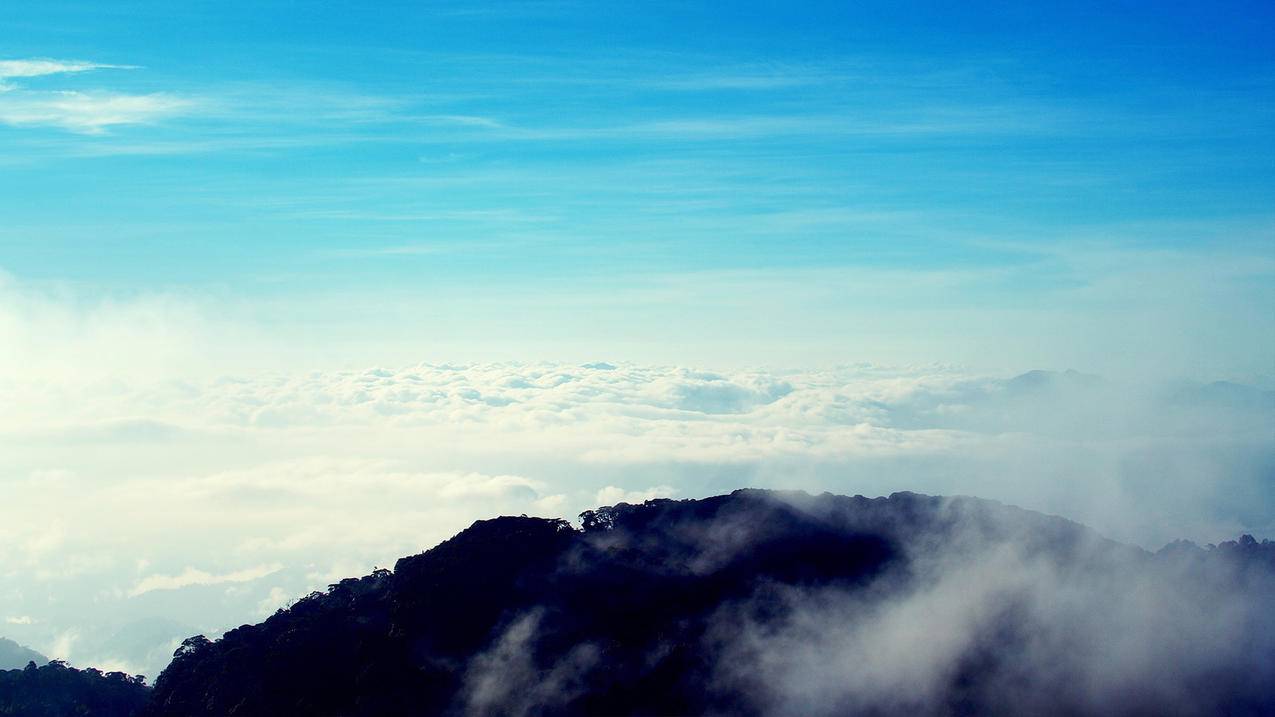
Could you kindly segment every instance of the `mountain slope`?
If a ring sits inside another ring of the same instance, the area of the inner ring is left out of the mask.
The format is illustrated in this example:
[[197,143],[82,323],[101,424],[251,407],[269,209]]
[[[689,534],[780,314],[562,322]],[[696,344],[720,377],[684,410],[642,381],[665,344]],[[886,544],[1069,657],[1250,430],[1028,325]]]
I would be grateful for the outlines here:
[[1275,544],[1246,540],[1207,550],[1180,543],[1156,555],[1108,541],[1070,521],[970,498],[938,498],[904,493],[876,499],[748,490],[704,500],[621,505],[582,514],[583,531],[562,521],[520,517],[481,521],[430,551],[398,561],[395,569],[337,583],[258,624],[230,631],[219,640],[189,639],[154,685],[153,715],[746,714],[1197,713],[1261,713],[1275,706],[1275,621],[1267,610],[1275,569]]
[[48,658],[32,649],[23,646],[6,638],[0,638],[0,670],[7,670],[24,668],[29,662],[35,662],[38,666],[48,663]]

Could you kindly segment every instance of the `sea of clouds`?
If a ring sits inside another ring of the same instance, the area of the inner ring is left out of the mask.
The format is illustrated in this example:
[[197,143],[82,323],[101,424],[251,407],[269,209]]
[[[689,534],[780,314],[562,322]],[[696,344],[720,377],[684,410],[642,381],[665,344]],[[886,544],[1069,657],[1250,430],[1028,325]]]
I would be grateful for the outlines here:
[[700,497],[749,486],[874,495],[901,490],[986,497],[1073,518],[1114,538],[1153,548],[1179,537],[1214,543],[1246,532],[1275,537],[1275,394],[1264,387],[1222,382],[1132,385],[1074,372],[1029,372],[1016,376],[988,376],[946,366],[900,367],[853,365],[821,370],[716,370],[600,362],[583,364],[422,365],[327,372],[265,373],[201,380],[10,379],[0,383],[0,479],[5,485],[0,558],[0,634],[77,663],[157,674],[179,639],[259,620],[306,592],[427,548],[481,518],[507,513],[569,517],[597,505],[659,497]]

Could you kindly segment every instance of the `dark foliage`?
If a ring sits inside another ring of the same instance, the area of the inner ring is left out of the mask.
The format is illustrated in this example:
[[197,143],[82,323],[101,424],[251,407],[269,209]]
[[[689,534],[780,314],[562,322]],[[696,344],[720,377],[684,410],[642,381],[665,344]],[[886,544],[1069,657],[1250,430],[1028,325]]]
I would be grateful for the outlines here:
[[[1178,543],[1155,556],[1099,538],[1076,523],[974,499],[942,499],[906,493],[875,499],[746,490],[698,501],[657,500],[638,506],[623,504],[584,513],[579,532],[563,521],[512,516],[482,521],[427,552],[399,560],[394,569],[335,584],[256,625],[241,626],[214,642],[199,636],[186,641],[155,685],[151,716],[170,716],[522,714],[747,714],[765,710],[742,689],[716,683],[724,607],[747,606],[749,620],[780,618],[784,600],[756,599],[771,592],[833,588],[843,592],[902,589],[915,577],[913,556],[930,551],[977,551],[981,546],[1013,541],[1019,550],[1065,568],[1098,571],[1127,564],[1174,560],[1191,579],[1209,580],[1220,561],[1239,561],[1255,570],[1271,570],[1275,545],[1246,539],[1209,550]],[[1024,639],[1009,627],[992,629],[951,685],[950,712],[983,713],[991,707],[979,681],[982,667],[998,659],[997,642]],[[1261,691],[1244,695],[1247,712],[1273,705]]]
[[78,670],[67,666],[58,660],[42,666],[30,662],[25,669],[0,671],[0,714],[24,717],[134,717],[141,714],[150,697],[150,690],[145,686],[143,678],[118,672],[103,673],[95,669]]

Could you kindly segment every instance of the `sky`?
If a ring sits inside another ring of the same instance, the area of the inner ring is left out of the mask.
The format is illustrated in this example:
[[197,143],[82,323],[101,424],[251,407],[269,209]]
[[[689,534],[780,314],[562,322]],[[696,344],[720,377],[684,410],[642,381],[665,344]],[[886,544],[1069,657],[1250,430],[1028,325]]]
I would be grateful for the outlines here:
[[0,4],[0,534],[15,549],[0,558],[0,634],[72,661],[156,674],[181,638],[257,620],[306,592],[430,546],[476,519],[507,512],[562,516],[618,500],[713,495],[746,485],[877,495],[899,490],[978,495],[1079,519],[1112,537],[1153,549],[1179,536],[1212,543],[1246,532],[1275,538],[1275,14],[1271,3],[575,3],[49,2]]
[[1002,370],[1038,367],[1215,378],[1268,373],[1275,353],[1271,237],[1275,169],[1272,10],[1268,3],[984,4],[742,3],[725,12],[712,3],[380,3],[83,3],[10,3],[0,10],[0,68],[1,262],[9,292],[67,310],[69,322],[98,310],[163,304],[185,328],[198,318],[197,352],[247,368],[491,359],[694,361],[717,364],[949,361]]

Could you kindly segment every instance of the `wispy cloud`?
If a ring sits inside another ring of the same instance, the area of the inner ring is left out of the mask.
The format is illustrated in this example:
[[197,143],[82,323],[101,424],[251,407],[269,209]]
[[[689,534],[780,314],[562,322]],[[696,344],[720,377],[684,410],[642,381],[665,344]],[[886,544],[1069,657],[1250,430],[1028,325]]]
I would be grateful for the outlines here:
[[173,590],[196,585],[211,585],[248,582],[270,575],[283,569],[281,565],[262,565],[222,574],[215,574],[189,567],[178,575],[151,575],[140,580],[129,592],[129,596],[133,597],[157,590]]
[[83,61],[75,61],[34,58],[32,59],[0,60],[0,79],[19,78],[24,78],[69,73],[77,73],[100,69],[137,69],[137,66],[96,63]]
[[31,90],[4,81],[15,78],[26,78],[82,72],[99,69],[136,69],[132,66],[47,59],[0,60],[0,123],[20,127],[48,126],[84,134],[101,134],[113,126],[151,123],[163,118],[183,113],[194,104],[191,100],[164,93],[132,94],[99,89],[87,91],[55,90]]
[[194,104],[189,100],[165,94],[152,94],[140,95],[103,92],[86,93],[82,92],[62,91],[58,92],[22,93],[18,97],[0,96],[0,122],[16,126],[51,126],[86,134],[100,134],[114,125],[145,124],[182,113]]

